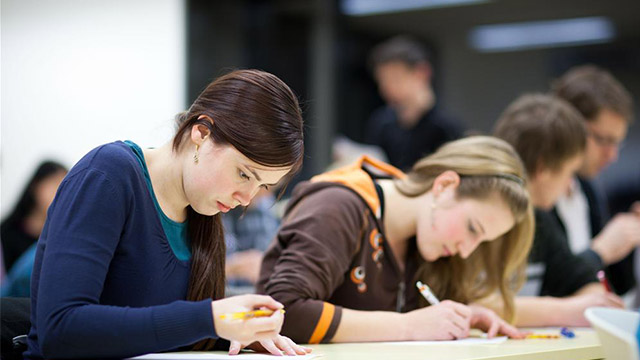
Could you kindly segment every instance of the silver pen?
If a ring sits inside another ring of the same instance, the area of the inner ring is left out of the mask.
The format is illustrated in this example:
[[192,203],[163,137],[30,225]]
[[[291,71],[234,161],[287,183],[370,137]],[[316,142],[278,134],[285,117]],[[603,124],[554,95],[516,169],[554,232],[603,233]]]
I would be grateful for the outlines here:
[[436,305],[440,303],[440,302],[436,296],[435,296],[431,290],[428,285],[424,284],[420,281],[416,281],[416,286],[419,290],[423,297],[432,305]]

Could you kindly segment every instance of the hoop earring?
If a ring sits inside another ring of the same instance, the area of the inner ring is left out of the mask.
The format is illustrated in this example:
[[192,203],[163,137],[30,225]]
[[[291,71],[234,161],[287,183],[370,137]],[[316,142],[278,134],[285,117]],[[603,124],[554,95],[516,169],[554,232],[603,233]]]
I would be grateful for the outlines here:
[[193,156],[194,163],[199,163],[199,155],[198,151],[199,149],[199,145],[196,144],[196,148],[195,152]]

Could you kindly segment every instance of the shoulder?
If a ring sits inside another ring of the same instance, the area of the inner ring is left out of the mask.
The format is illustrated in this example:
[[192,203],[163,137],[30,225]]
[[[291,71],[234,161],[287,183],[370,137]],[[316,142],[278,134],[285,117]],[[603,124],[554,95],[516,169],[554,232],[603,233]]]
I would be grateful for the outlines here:
[[136,168],[135,166],[139,166],[137,161],[135,155],[128,145],[120,141],[117,141],[96,147],[84,156],[74,167],[71,172],[90,168],[97,170],[101,170],[109,173],[116,172],[129,171]]
[[141,171],[141,167],[135,155],[128,145],[120,141],[117,141],[96,147],[88,153],[72,168],[67,177],[70,178],[84,172],[89,171],[100,173],[112,181],[124,180]]
[[426,113],[427,116],[435,122],[444,123],[458,123],[458,119],[453,116],[448,112],[442,108],[438,103],[433,108]]
[[578,176],[577,179],[579,183],[580,187],[580,191],[584,194],[588,201],[590,206],[593,206],[593,204],[598,204],[602,200],[601,195],[599,191],[593,182],[589,180]]
[[534,242],[539,244],[542,243],[547,244],[547,246],[564,244],[568,241],[557,219],[552,212],[536,209],[535,212],[535,229]]
[[313,183],[309,182],[303,182],[297,186],[294,191],[291,203],[293,205],[303,202],[310,204],[317,203],[318,207],[328,209],[333,209],[346,207],[353,208],[361,208],[366,206],[363,200],[355,191],[341,184],[326,182]]
[[546,211],[538,209],[535,209],[534,213],[536,226],[536,231],[537,233],[539,228],[540,230],[549,229],[549,226],[553,226],[555,222],[555,220],[551,212]]
[[128,145],[120,141],[117,141],[96,147],[84,156],[70,171],[61,184],[61,189],[67,189],[70,187],[74,189],[82,188],[87,189],[92,188],[96,189],[105,188],[115,193],[123,195],[138,187],[139,184],[144,184],[144,176],[140,165],[135,155]]
[[384,106],[377,109],[371,114],[369,122],[369,126],[382,126],[396,123],[396,113],[390,106]]
[[429,112],[426,115],[428,122],[437,127],[448,133],[457,134],[455,135],[461,136],[464,128],[462,124],[458,119],[443,111],[440,107],[436,106]]
[[325,182],[318,183],[304,182],[297,186],[295,190],[286,212],[286,216],[290,221],[294,218],[304,221],[310,220],[319,221],[327,227],[334,226],[359,227],[369,210],[363,199],[352,190],[340,184]]

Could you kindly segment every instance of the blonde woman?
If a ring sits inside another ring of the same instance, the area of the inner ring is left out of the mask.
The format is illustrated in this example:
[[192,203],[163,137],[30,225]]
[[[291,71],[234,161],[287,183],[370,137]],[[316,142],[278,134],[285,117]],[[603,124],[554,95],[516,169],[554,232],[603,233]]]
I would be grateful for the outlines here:
[[[389,165],[363,157],[353,165],[320,175],[296,187],[277,237],[263,260],[258,290],[284,304],[288,313],[281,331],[295,341],[305,343],[458,339],[466,337],[470,328],[480,328],[492,336],[499,332],[518,339],[524,335],[485,307],[467,304],[497,292],[506,306],[506,318],[513,316],[513,295],[522,282],[522,271],[532,239],[533,216],[525,181],[525,170],[513,148],[505,142],[491,137],[471,137],[446,144],[435,153],[417,162],[407,175]],[[427,283],[442,302],[427,308],[415,285],[417,280]]]

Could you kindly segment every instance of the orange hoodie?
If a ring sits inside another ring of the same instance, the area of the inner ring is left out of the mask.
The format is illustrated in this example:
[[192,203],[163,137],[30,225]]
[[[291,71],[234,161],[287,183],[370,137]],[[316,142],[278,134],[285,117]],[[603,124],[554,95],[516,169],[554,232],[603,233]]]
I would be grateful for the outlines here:
[[339,325],[343,307],[360,310],[407,311],[417,308],[418,293],[411,284],[417,265],[415,258],[415,242],[411,242],[404,273],[400,271],[395,258],[385,241],[382,219],[381,189],[376,187],[375,178],[400,178],[406,175],[389,165],[364,156],[351,165],[322,174],[296,186],[277,237],[265,254],[257,287],[259,292],[270,295],[285,305],[287,311],[282,333],[299,343],[318,343],[330,341]]

